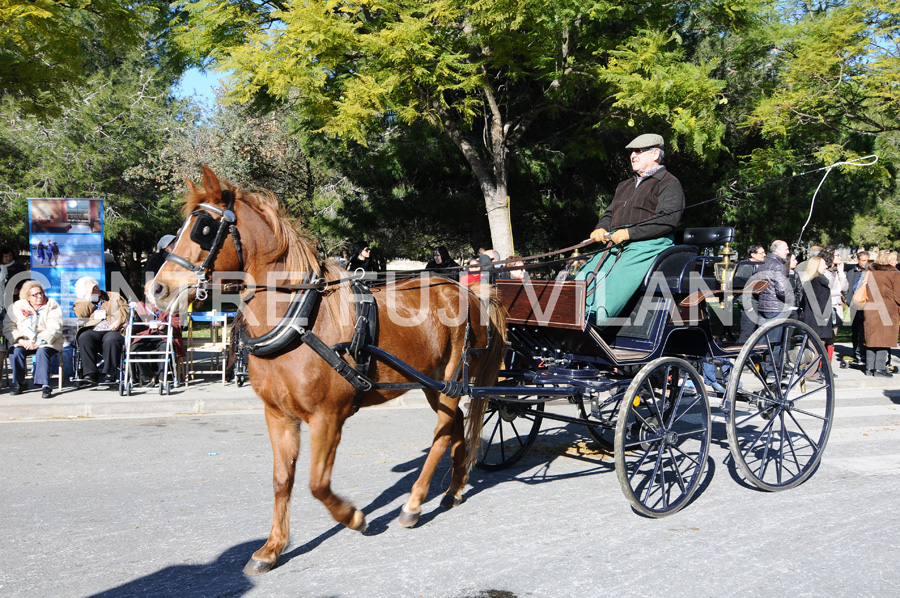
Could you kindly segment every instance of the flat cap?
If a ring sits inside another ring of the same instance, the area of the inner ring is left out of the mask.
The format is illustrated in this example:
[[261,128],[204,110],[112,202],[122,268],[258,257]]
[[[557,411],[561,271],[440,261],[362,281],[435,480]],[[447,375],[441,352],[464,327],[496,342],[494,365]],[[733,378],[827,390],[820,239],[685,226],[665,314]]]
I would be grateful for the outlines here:
[[625,149],[643,149],[656,147],[663,148],[664,146],[664,141],[663,137],[657,134],[646,133],[638,136],[627,145]]

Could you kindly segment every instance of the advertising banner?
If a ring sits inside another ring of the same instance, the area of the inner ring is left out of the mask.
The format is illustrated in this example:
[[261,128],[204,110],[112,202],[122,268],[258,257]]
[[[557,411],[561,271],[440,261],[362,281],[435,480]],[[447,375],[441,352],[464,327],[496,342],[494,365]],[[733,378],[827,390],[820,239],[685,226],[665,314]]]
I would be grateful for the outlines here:
[[103,218],[103,201],[99,199],[41,198],[29,198],[29,217],[31,269],[38,281],[42,275],[46,280],[47,294],[58,301],[63,311],[64,318],[75,319],[72,307],[75,299],[74,282],[82,276],[89,276],[97,280],[101,289],[105,289]]

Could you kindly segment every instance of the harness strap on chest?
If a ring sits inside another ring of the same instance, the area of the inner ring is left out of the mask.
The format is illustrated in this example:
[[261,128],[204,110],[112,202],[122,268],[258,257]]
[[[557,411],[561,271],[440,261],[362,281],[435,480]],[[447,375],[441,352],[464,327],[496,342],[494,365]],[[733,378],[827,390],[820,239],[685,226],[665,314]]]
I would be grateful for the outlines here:
[[[363,380],[368,381],[367,375],[370,367],[372,356],[364,347],[374,344],[377,330],[377,306],[374,297],[367,286],[358,281],[354,281],[351,285],[353,299],[356,304],[357,320],[348,350],[356,363],[356,371]],[[354,383],[356,390],[353,403],[354,413],[360,409],[363,393],[371,388],[371,381],[368,388],[362,388]]]

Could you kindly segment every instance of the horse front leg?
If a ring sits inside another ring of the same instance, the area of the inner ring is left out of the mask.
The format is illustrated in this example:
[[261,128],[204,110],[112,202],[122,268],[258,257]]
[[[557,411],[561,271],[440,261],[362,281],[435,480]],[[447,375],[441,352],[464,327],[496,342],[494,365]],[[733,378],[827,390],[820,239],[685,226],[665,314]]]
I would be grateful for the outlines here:
[[459,505],[462,501],[462,494],[468,479],[467,454],[467,446],[465,436],[465,419],[461,408],[456,408],[451,437],[451,444],[452,476],[451,485],[441,502],[441,506],[445,508],[451,508]]
[[254,575],[265,573],[274,567],[278,557],[287,545],[289,537],[290,500],[295,478],[296,461],[299,453],[300,443],[300,424],[296,419],[288,417],[272,408],[267,406],[265,411],[268,430],[273,450],[273,480],[274,502],[272,528],[267,541],[260,549],[255,552],[243,570],[245,574]]
[[341,438],[341,431],[344,418],[336,414],[320,411],[309,420],[311,462],[309,484],[311,494],[326,507],[336,521],[355,531],[364,532],[367,525],[364,513],[333,492],[330,484],[336,450]]
[[[438,416],[438,422],[435,429],[433,442],[417,481],[413,485],[409,499],[402,508],[398,520],[399,524],[404,527],[412,527],[418,522],[421,512],[421,506],[427,496],[430,485],[431,479],[440,461],[450,444],[451,436],[455,423],[458,399],[451,399],[431,389],[426,389],[425,393],[430,403],[434,406]],[[456,475],[454,471],[454,486],[456,481]]]

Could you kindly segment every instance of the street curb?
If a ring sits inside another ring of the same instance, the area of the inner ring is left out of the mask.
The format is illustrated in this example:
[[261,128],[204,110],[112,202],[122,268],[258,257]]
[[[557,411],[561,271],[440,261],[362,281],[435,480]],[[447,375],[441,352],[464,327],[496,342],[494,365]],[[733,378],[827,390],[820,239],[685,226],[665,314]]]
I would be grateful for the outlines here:
[[[33,389],[21,395],[12,396],[7,389],[0,397],[0,422],[29,421],[64,419],[124,418],[133,417],[167,417],[183,415],[238,413],[263,413],[264,406],[249,384],[239,388],[234,383],[222,384],[219,380],[209,379],[174,388],[171,395],[160,395],[157,389],[136,388],[131,396],[120,396],[117,389],[98,388],[78,389],[69,386],[60,392],[55,389],[52,399],[41,399],[39,390]],[[900,390],[900,374],[890,378],[866,377],[863,371],[851,368],[841,369],[837,366],[841,355],[849,354],[850,348],[842,343],[838,345],[838,354],[833,362],[834,372],[837,376],[834,386],[836,393],[863,390]],[[428,403],[422,390],[412,390],[398,398],[377,406],[377,408],[394,408],[427,407]],[[563,404],[567,399],[559,399]]]
[[[195,384],[177,389],[169,396],[159,395],[156,389],[135,391],[131,396],[120,396],[117,390],[64,388],[60,393],[54,387],[54,396],[50,399],[41,399],[39,390],[32,390],[17,396],[6,394],[0,395],[0,422],[40,420],[142,417],[165,417],[187,415],[234,413],[262,413],[265,405],[255,394],[250,386],[238,387],[215,382]],[[429,405],[423,391],[415,390],[378,406],[379,408],[418,407]]]

